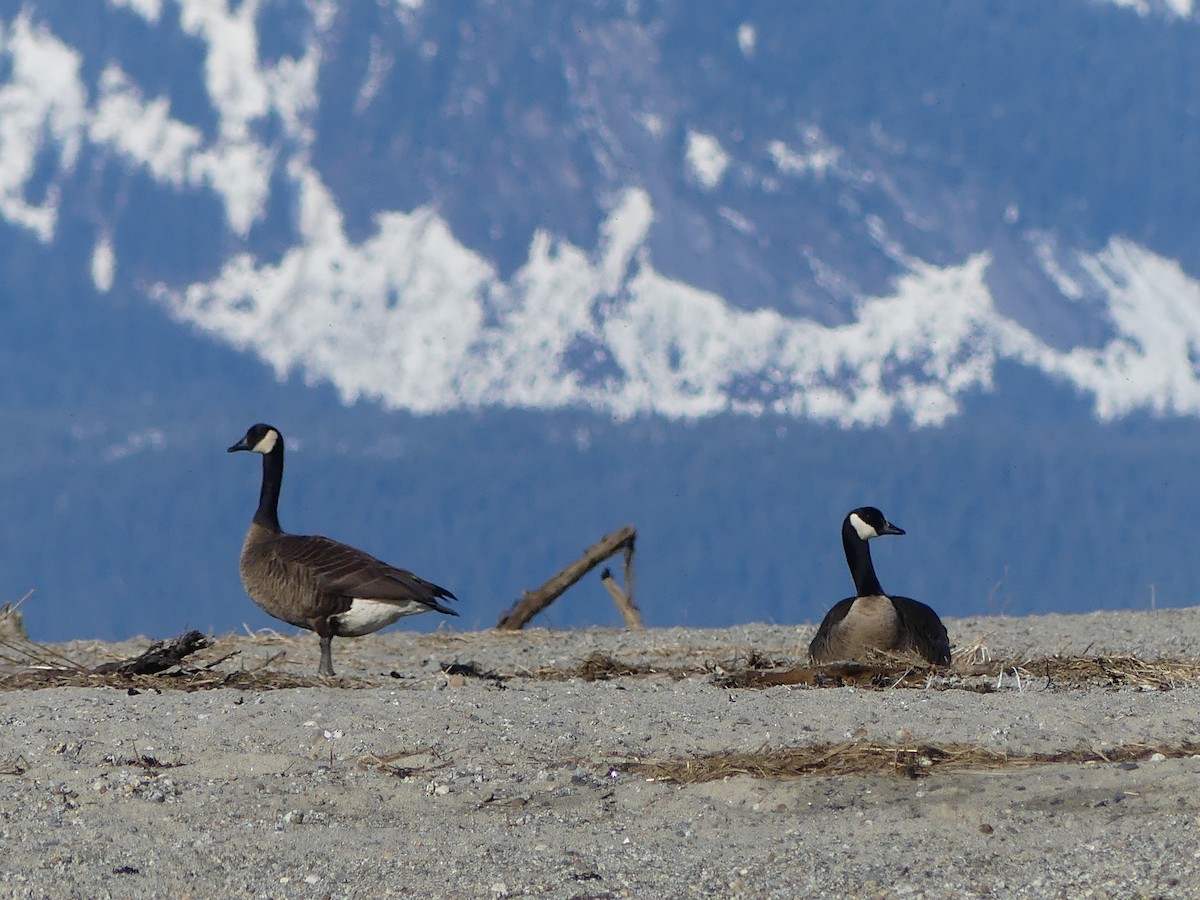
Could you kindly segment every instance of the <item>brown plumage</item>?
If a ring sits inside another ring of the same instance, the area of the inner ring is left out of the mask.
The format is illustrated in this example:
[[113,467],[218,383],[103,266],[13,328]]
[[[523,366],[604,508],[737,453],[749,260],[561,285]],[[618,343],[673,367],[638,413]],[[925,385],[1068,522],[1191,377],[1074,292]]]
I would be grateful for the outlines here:
[[240,574],[247,593],[269,615],[319,634],[321,651],[320,674],[332,676],[331,643],[333,636],[360,636],[380,629],[405,616],[430,611],[458,615],[438,601],[456,599],[452,593],[405,570],[396,568],[356,548],[324,537],[288,534],[280,528],[277,511],[284,463],[284,442],[279,430],[264,424],[253,425],[242,439],[228,451],[249,451],[263,454],[263,475],[259,505],[246,536],[240,558]]
[[862,658],[872,650],[912,652],[935,664],[948,665],[952,659],[947,631],[936,612],[927,605],[907,597],[891,596],[884,593],[875,573],[868,544],[869,539],[882,535],[904,535],[904,531],[890,523],[876,507],[861,507],[848,514],[842,525],[843,548],[856,588],[856,596],[841,600],[827,613],[810,644],[810,657],[816,662]]

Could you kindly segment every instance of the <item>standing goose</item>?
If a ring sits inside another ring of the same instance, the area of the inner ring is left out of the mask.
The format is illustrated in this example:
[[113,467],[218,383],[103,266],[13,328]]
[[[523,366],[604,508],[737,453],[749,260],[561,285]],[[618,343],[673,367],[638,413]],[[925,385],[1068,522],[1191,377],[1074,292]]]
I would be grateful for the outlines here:
[[927,605],[907,597],[890,596],[884,593],[875,573],[868,544],[870,539],[883,535],[905,535],[904,530],[892,525],[876,507],[862,507],[849,512],[842,525],[842,538],[845,554],[856,587],[856,596],[841,600],[827,613],[809,647],[814,662],[861,658],[870,650],[893,651],[913,651],[931,663],[947,665],[951,662],[950,646],[946,629],[935,611]]
[[452,593],[405,570],[391,566],[354,547],[320,536],[292,535],[281,530],[277,510],[284,465],[284,439],[278,430],[270,425],[256,424],[227,452],[248,451],[263,454],[263,473],[259,504],[248,531],[240,557],[240,575],[250,599],[271,616],[319,634],[321,651],[319,674],[333,676],[331,645],[333,636],[354,637],[372,633],[406,616],[429,611],[458,615],[438,601],[456,599]]

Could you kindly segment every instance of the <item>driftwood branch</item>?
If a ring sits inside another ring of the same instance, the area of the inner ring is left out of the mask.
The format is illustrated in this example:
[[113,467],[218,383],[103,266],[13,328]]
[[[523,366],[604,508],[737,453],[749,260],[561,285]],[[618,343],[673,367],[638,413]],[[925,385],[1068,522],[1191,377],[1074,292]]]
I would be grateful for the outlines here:
[[628,574],[626,578],[627,589],[623,589],[617,583],[609,569],[605,567],[601,576],[601,581],[612,597],[624,620],[626,627],[635,630],[641,630],[645,627],[639,612],[630,595],[627,591],[629,583]]
[[[625,551],[625,583],[624,594],[637,620],[638,626],[633,625],[619,600],[618,606],[630,627],[640,627],[640,618],[633,603],[632,560],[637,530],[630,524],[608,535],[586,550],[580,559],[570,564],[540,587],[532,591],[525,591],[521,599],[502,615],[496,627],[501,630],[519,630],[598,565],[619,552]],[[606,580],[606,588],[612,579],[610,574]]]
[[158,674],[179,664],[184,658],[210,645],[208,638],[198,631],[191,631],[168,641],[161,641],[154,644],[138,656],[121,661],[107,663],[94,667],[93,672],[100,673],[138,674],[149,675]]

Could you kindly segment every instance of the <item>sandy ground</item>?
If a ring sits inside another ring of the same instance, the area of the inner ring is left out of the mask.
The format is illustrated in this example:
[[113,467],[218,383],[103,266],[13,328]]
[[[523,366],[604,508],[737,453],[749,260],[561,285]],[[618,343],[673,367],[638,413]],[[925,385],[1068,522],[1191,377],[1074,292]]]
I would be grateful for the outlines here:
[[[1200,740],[1200,686],[1183,679],[1168,686],[1051,683],[1037,676],[931,681],[923,688],[816,687],[730,688],[719,677],[740,660],[801,662],[812,628],[754,625],[733,629],[413,634],[400,630],[333,644],[339,678],[273,691],[82,687],[0,691],[0,896],[65,897],[549,897],[1200,897],[1200,758],[1179,748]],[[692,785],[651,780],[633,764],[640,760],[694,760],[709,752],[763,753],[847,741],[900,748],[957,743],[1008,754],[1086,750],[1094,761],[950,770],[885,769],[869,775],[734,776]],[[946,621],[957,647],[986,645],[991,656],[1027,660],[1056,653],[1200,659],[1200,609]],[[306,635],[221,636],[197,661],[234,654],[215,668],[316,674],[317,639]],[[591,681],[560,675],[596,651],[660,671]],[[138,653],[149,641],[76,643],[55,648],[87,665]],[[1144,748],[1135,761],[1103,762],[1131,744]],[[500,678],[455,674],[454,663]]]

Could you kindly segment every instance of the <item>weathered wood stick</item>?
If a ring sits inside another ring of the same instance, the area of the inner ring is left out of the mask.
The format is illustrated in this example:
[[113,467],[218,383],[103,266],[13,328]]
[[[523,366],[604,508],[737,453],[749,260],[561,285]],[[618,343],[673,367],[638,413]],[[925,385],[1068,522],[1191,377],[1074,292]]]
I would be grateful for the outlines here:
[[170,640],[157,642],[138,656],[123,661],[106,663],[95,667],[93,671],[97,673],[144,674],[150,675],[159,673],[179,664],[186,657],[209,646],[211,642],[204,635],[197,631],[191,631]]
[[540,587],[532,591],[524,591],[521,599],[502,615],[496,627],[501,630],[519,630],[595,567],[619,551],[633,547],[637,531],[631,524],[604,537],[586,550],[581,558],[566,567]]
[[625,548],[624,555],[624,567],[625,593],[628,598],[631,605],[636,609],[636,603],[634,589],[634,554],[636,534],[628,543]]
[[606,567],[601,574],[601,581],[612,597],[624,620],[627,628],[634,630],[644,630],[645,627],[639,611],[629,595],[616,582],[610,570]]

